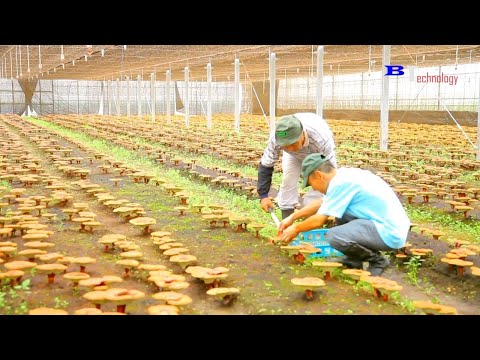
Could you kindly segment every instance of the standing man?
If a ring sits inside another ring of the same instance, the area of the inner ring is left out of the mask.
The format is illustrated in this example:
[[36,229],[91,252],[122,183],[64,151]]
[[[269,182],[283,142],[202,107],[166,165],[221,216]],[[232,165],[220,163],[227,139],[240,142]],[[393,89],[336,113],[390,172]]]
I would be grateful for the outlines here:
[[[279,229],[284,244],[291,242],[300,232],[308,231],[322,227],[330,216],[335,216],[337,226],[330,228],[326,235],[326,239],[332,247],[346,255],[338,260],[348,267],[357,268],[362,268],[363,262],[369,262],[368,271],[374,276],[380,276],[389,264],[389,260],[379,251],[390,251],[404,247],[410,227],[410,221],[401,203],[392,189],[383,179],[369,171],[355,168],[335,168],[332,163],[320,154],[311,154],[303,162],[302,167],[303,187],[308,185],[324,194],[324,198],[296,212],[281,222]],[[293,224],[294,220],[309,217],[302,222]]]
[[[270,137],[266,148],[261,159],[258,170],[257,192],[261,200],[261,206],[264,211],[268,212],[269,207],[274,207],[268,195],[271,185],[275,162],[279,159],[281,150],[283,150],[282,166],[283,178],[277,198],[278,204],[282,212],[283,219],[292,214],[299,198],[298,184],[301,172],[302,161],[310,154],[319,153],[325,156],[336,167],[335,145],[332,132],[325,120],[313,113],[295,113],[281,118],[276,125],[275,132]],[[321,193],[311,190],[305,197],[322,197]]]

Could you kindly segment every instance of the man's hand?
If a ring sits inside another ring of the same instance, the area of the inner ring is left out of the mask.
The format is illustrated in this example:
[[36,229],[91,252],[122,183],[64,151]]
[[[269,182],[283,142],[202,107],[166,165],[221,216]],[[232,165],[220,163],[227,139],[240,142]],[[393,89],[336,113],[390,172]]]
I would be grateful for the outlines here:
[[281,234],[284,230],[292,225],[294,221],[293,218],[293,214],[291,214],[291,215],[282,220],[279,225],[278,230],[277,236],[281,235]]
[[270,212],[267,210],[271,207],[273,210],[274,206],[271,199],[268,197],[261,199],[260,205],[261,203],[261,208],[266,212]]
[[281,240],[283,245],[288,245],[299,233],[298,229],[297,231],[297,227],[295,224],[290,226],[284,230],[282,235],[281,236]]

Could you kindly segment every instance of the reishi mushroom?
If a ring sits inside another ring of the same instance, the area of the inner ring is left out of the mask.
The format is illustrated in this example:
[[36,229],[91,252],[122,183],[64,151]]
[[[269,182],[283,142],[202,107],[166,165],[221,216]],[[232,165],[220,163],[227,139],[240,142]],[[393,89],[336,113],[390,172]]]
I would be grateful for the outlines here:
[[224,305],[230,305],[235,301],[241,291],[237,288],[216,287],[218,288],[214,288],[207,290],[206,294],[220,300]]
[[303,278],[295,278],[291,279],[292,284],[301,288],[305,291],[305,293],[307,300],[309,300],[313,299],[313,292],[314,290],[319,288],[325,286],[325,282],[321,279],[316,277],[305,277]]

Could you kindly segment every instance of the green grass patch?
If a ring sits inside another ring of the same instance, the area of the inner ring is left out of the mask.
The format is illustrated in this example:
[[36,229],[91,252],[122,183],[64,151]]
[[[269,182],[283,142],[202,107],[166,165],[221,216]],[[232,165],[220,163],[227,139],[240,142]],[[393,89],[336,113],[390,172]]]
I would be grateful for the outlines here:
[[431,226],[433,225],[436,229],[445,232],[449,237],[468,240],[474,243],[478,243],[480,238],[480,222],[477,220],[463,219],[462,215],[448,214],[441,210],[423,205],[415,205],[403,204],[409,217],[412,222],[421,223],[427,223]]

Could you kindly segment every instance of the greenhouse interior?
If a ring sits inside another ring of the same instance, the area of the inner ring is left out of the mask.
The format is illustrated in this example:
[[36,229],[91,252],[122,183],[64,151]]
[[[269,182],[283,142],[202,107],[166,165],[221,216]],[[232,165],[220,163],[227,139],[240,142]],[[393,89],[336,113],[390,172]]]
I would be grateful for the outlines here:
[[36,45],[0,45],[0,315],[480,315],[480,45]]

